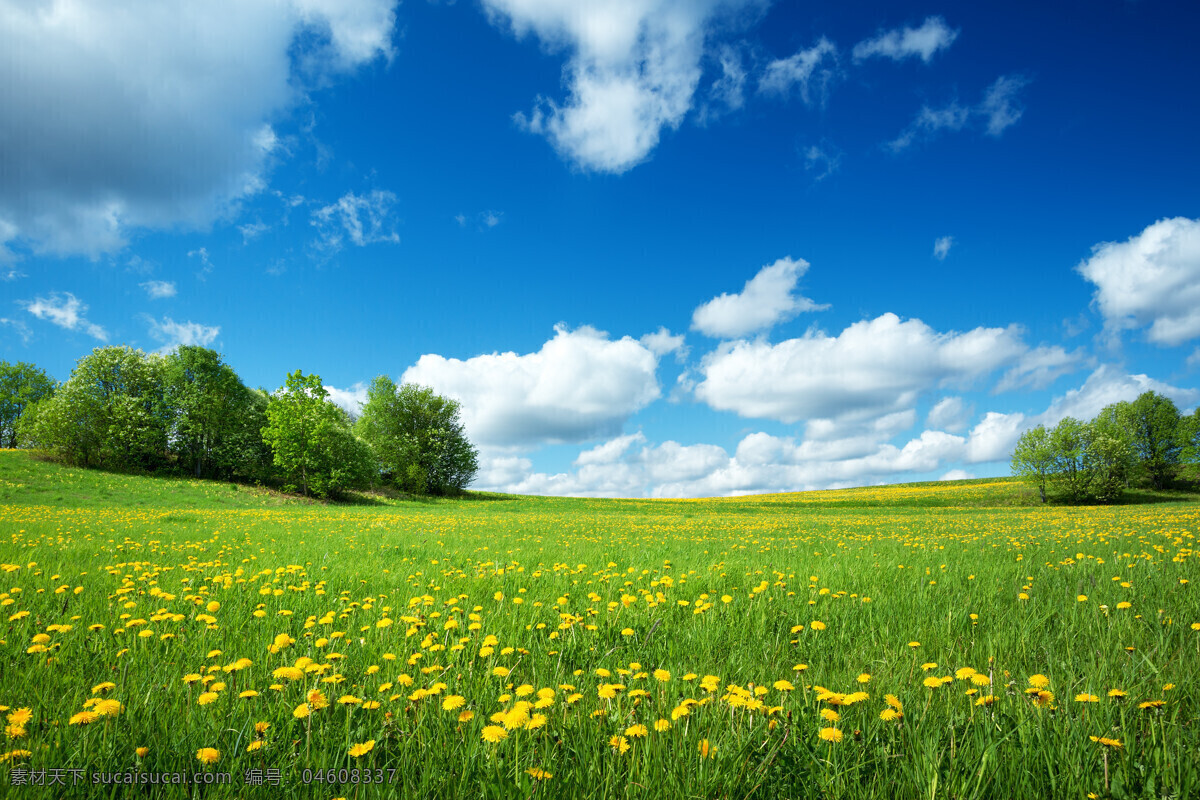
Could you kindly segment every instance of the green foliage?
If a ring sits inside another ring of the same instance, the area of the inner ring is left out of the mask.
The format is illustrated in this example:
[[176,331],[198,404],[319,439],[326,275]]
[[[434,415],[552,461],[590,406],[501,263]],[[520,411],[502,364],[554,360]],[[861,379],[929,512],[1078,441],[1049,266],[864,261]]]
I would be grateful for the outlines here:
[[1140,469],[1153,487],[1159,490],[1168,485],[1179,462],[1182,448],[1179,439],[1180,412],[1172,400],[1149,390],[1128,405],[1127,416],[1133,447],[1140,464]]
[[270,399],[266,409],[267,424],[262,430],[262,438],[272,449],[274,463],[281,471],[288,488],[297,488],[307,496],[310,492],[319,497],[337,496],[347,489],[369,485],[374,467],[374,460],[368,445],[352,433],[346,413],[327,399],[328,395],[317,375],[305,375],[298,370],[288,376],[285,386]]
[[167,457],[170,413],[163,394],[163,358],[125,347],[99,347],[79,361],[67,382],[52,396],[40,401],[29,425],[20,427],[32,446],[45,450],[71,464],[119,469],[152,469],[163,466]]
[[56,384],[46,373],[34,365],[24,362],[13,364],[6,361],[0,361],[0,447],[17,448],[20,443],[18,436],[18,424],[27,409],[41,400],[52,395]]
[[177,466],[197,477],[227,478],[237,476],[249,478],[261,475],[271,458],[259,433],[265,424],[265,396],[256,397],[255,393],[245,387],[233,369],[223,362],[219,354],[203,347],[182,345],[166,357],[163,369],[166,401],[172,414],[171,448],[177,459]]
[[1013,453],[1011,467],[1013,474],[1020,477],[1038,489],[1041,501],[1046,502],[1046,485],[1055,468],[1055,457],[1050,434],[1044,426],[1040,425],[1035,428],[1024,432],[1018,440]]
[[382,474],[399,488],[418,494],[452,494],[460,492],[470,483],[478,469],[478,453],[466,436],[460,417],[461,406],[457,401],[435,394],[432,389],[412,384],[397,385],[385,376],[379,376],[372,382],[361,417],[356,424],[356,430],[372,447]]
[[1085,450],[1087,442],[1087,424],[1072,417],[1064,417],[1050,433],[1050,441],[1054,454],[1054,467],[1050,477],[1050,482],[1059,493],[1070,502],[1078,502],[1086,499],[1088,480],[1085,465]]
[[1198,406],[1190,416],[1182,418],[1177,433],[1180,449],[1180,461],[1184,477],[1194,480],[1200,479],[1200,406]]
[[1128,482],[1130,471],[1134,463],[1134,449],[1128,432],[1119,414],[1109,414],[1107,410],[1086,426],[1084,458],[1084,468],[1087,475],[1087,498],[1102,502],[1112,502],[1120,497]]

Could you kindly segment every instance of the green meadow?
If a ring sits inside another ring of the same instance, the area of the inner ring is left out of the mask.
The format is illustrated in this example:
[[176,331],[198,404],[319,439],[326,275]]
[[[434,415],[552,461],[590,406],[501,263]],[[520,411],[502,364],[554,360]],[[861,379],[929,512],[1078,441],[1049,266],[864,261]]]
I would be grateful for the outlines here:
[[473,494],[456,501],[361,495],[349,504],[320,504],[240,485],[83,471],[37,461],[24,452],[0,450],[0,795],[61,797],[734,798],[1184,798],[1200,796],[1200,580],[1196,551],[1200,504],[1187,495],[1142,494],[1121,507],[1043,507],[1022,484],[996,479],[706,500],[590,500]]

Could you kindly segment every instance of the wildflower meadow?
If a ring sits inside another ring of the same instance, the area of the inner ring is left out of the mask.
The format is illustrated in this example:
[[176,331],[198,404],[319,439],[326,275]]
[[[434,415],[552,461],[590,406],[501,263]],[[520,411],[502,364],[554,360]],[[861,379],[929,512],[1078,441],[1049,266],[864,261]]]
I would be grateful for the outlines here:
[[232,485],[90,473],[41,463],[18,451],[0,453],[0,795],[69,797],[890,798],[1186,798],[1200,795],[1200,603],[1196,548],[1200,504],[1183,499],[1108,507],[1042,507],[1010,479],[707,500],[591,500],[477,495],[466,499],[315,505]]

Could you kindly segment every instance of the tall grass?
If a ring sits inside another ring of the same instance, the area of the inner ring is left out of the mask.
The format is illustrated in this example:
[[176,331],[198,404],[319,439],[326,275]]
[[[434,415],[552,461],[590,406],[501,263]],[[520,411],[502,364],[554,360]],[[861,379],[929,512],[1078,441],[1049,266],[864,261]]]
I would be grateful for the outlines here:
[[[0,699],[7,726],[0,787],[15,794],[14,770],[232,772],[230,786],[144,787],[146,796],[398,797],[907,798],[1189,797],[1199,793],[1200,605],[1195,549],[1200,507],[1192,503],[1077,509],[1012,505],[1012,484],[983,482],[708,501],[607,501],[524,498],[365,507],[311,507],[213,485],[121,477],[115,493],[145,500],[136,505],[95,501],[91,475],[48,471],[22,454],[0,453]],[[129,796],[127,787],[69,784],[26,790],[61,796]],[[281,785],[249,786],[246,770],[279,770]],[[318,769],[352,771],[317,784]],[[211,765],[197,759],[203,747],[218,751]]]

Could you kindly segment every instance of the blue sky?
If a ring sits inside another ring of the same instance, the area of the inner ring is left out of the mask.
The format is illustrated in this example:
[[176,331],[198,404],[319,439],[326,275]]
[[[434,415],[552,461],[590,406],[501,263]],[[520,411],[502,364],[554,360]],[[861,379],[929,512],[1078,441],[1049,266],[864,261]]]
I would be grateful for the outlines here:
[[1200,15],[1195,4],[1150,2],[917,4],[524,0],[150,3],[0,2],[0,359],[32,361],[64,380],[77,359],[102,343],[157,351],[187,342],[219,349],[248,385],[277,388],[291,369],[315,372],[348,409],[376,374],[424,383],[462,400],[466,425],[484,457],[475,488],[546,494],[700,496],[1007,474],[1007,455],[1020,431],[1156,389],[1188,411],[1200,401],[1200,161],[1195,157],[1200,61],[1191,39]]

